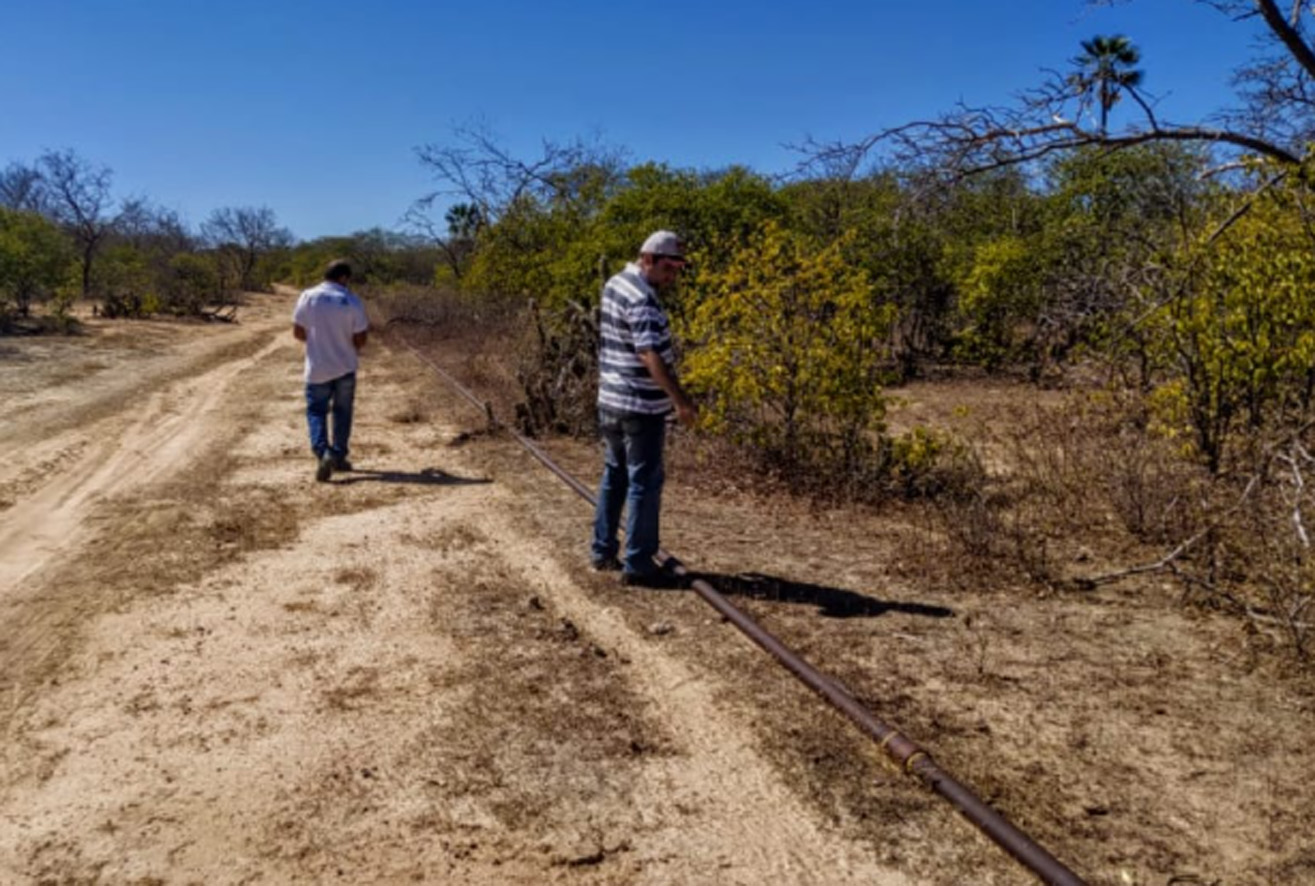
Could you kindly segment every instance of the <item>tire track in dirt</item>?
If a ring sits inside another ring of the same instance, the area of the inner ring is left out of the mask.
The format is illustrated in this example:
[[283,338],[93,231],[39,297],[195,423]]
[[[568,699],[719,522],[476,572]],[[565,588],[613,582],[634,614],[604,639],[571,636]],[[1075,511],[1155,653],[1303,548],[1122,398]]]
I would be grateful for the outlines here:
[[215,411],[236,378],[284,346],[274,339],[251,357],[224,364],[202,375],[153,394],[135,416],[119,416],[104,420],[86,433],[102,442],[83,451],[74,463],[0,515],[0,587],[17,588],[23,580],[61,553],[77,545],[82,539],[90,509],[99,500],[149,480],[166,479],[188,465],[188,456],[200,449],[214,430],[204,419]]
[[[629,628],[616,608],[595,601],[553,559],[552,552],[521,535],[505,515],[514,512],[514,503],[495,490],[473,518],[484,534],[500,540],[499,553],[520,570],[523,582],[536,586],[592,640],[633,665],[626,672],[640,694],[662,711],[682,751],[669,761],[649,764],[635,793],[640,803],[685,805],[701,810],[698,825],[683,831],[685,859],[712,860],[732,846],[750,855],[754,872],[767,882],[825,886],[852,882],[903,886],[912,882],[901,872],[879,865],[866,849],[823,827],[814,813],[786,785],[754,747],[751,731],[719,707],[707,676],[663,651],[661,643],[642,638]],[[697,864],[672,873],[680,883],[697,874]]]
[[56,460],[59,470],[0,515],[0,617],[4,632],[0,640],[0,686],[5,686],[9,711],[5,733],[10,738],[19,726],[17,713],[26,695],[33,690],[32,681],[60,656],[77,626],[115,603],[96,588],[68,588],[42,575],[59,573],[70,558],[96,558],[100,552],[88,546],[100,528],[97,515],[115,496],[204,467],[196,463],[214,439],[213,417],[237,383],[247,373],[287,346],[272,331],[254,330],[252,341],[268,340],[255,353],[232,360],[147,395],[139,409],[101,419],[71,442],[60,443]]

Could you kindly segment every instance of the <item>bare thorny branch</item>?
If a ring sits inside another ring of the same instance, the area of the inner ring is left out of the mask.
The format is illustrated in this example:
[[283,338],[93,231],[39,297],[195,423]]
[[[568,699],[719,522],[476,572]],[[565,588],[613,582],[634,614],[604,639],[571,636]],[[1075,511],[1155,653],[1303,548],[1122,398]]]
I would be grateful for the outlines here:
[[[604,178],[616,176],[623,167],[623,151],[580,138],[564,144],[543,140],[538,158],[522,161],[505,148],[484,124],[474,124],[456,127],[450,142],[422,145],[416,149],[420,162],[429,169],[439,187],[413,202],[401,223],[435,243],[456,278],[460,278],[478,232],[502,219],[513,208],[526,199],[545,204],[570,200],[586,187],[592,173],[601,173]],[[453,228],[450,210],[441,223],[435,214],[455,198],[478,223],[471,229]]]
[[[1232,506],[1213,515],[1201,529],[1152,562],[1076,580],[1075,585],[1086,590],[1138,575],[1169,572],[1189,588],[1198,586],[1217,600],[1225,601],[1257,625],[1277,625],[1288,635],[1299,655],[1306,655],[1306,643],[1315,624],[1305,620],[1315,598],[1309,585],[1309,557],[1311,541],[1306,514],[1311,493],[1304,474],[1315,468],[1315,458],[1304,440],[1315,425],[1311,418],[1265,450],[1259,464]],[[1276,486],[1286,506],[1292,540],[1286,544],[1281,532],[1253,526],[1268,548],[1274,549],[1254,578],[1268,594],[1268,607],[1253,605],[1210,579],[1185,568],[1182,562],[1203,540],[1227,528],[1262,488]],[[1270,464],[1283,468],[1275,477]]]
[[1313,418],[1286,435],[1283,440],[1269,448],[1266,459],[1262,459],[1262,467],[1250,477],[1242,492],[1231,507],[1219,513],[1205,526],[1155,561],[1145,564],[1081,579],[1079,584],[1088,589],[1135,575],[1157,572],[1166,569],[1195,547],[1197,543],[1216,530],[1245,506],[1268,472],[1264,465],[1265,461],[1272,460],[1286,465],[1293,475],[1291,500],[1293,509],[1291,517],[1295,531],[1303,548],[1310,548],[1310,543],[1305,528],[1303,506],[1306,490],[1302,470],[1303,465],[1315,465],[1315,460],[1304,445],[1303,438],[1315,425]]
[[415,150],[422,164],[429,168],[440,187],[416,202],[416,208],[427,210],[443,197],[454,197],[477,207],[485,221],[492,224],[521,199],[528,197],[549,201],[570,190],[579,171],[591,168],[620,169],[624,152],[603,145],[597,140],[576,139],[565,144],[542,139],[539,157],[531,160],[518,159],[482,124],[455,127],[451,143],[422,145]]
[[878,159],[901,167],[926,169],[943,184],[1005,167],[1025,166],[1068,151],[1095,146],[1118,150],[1155,142],[1194,143],[1268,159],[1288,168],[1301,164],[1308,143],[1315,140],[1315,54],[1302,25],[1303,13],[1310,14],[1309,4],[1296,2],[1286,15],[1275,0],[1201,0],[1234,18],[1260,18],[1269,42],[1280,55],[1245,68],[1236,75],[1244,106],[1219,114],[1219,124],[1177,123],[1159,119],[1156,99],[1134,84],[1121,84],[1117,92],[1130,98],[1140,111],[1137,119],[1118,131],[1107,132],[1090,117],[1093,98],[1088,80],[1049,70],[1043,83],[1008,106],[960,106],[936,119],[914,121],[884,129],[856,142],[821,142],[810,139],[797,148],[804,156],[795,173],[805,177]]
[[1184,555],[1190,551],[1203,539],[1215,531],[1225,518],[1235,514],[1244,506],[1258,485],[1260,477],[1256,475],[1251,477],[1237,501],[1228,510],[1223,512],[1205,526],[1160,558],[1150,563],[1080,579],[1076,582],[1081,588],[1090,590],[1100,585],[1107,584],[1136,575],[1158,572],[1170,568]]

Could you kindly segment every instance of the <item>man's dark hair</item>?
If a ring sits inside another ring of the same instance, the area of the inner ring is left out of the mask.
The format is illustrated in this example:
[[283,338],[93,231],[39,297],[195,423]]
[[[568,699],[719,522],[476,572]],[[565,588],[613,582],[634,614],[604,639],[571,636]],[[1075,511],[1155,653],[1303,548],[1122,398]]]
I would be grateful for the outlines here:
[[341,282],[352,277],[352,272],[351,267],[348,261],[342,259],[338,259],[331,262],[326,269],[324,276],[325,280],[333,282]]

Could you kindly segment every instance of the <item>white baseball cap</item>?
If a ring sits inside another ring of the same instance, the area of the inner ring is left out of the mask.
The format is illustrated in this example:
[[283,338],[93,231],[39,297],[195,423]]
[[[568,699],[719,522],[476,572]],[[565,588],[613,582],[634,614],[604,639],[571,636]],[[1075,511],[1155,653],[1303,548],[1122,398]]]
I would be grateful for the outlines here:
[[685,261],[681,242],[678,236],[671,231],[661,230],[650,235],[641,246],[640,253],[656,256],[663,256]]

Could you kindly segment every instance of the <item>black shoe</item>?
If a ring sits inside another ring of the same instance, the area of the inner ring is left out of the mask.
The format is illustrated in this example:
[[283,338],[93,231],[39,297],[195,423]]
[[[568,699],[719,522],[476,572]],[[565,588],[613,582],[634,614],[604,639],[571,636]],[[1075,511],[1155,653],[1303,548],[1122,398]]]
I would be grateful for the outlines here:
[[621,562],[614,556],[611,556],[600,559],[595,559],[591,561],[591,567],[594,571],[601,572],[617,572],[623,569]]
[[332,476],[333,468],[333,458],[327,453],[319,458],[315,476],[316,482],[328,482]]
[[332,461],[332,466],[334,471],[343,472],[352,472],[354,469],[351,463],[346,457],[338,456],[333,456]]
[[623,585],[629,587],[637,587],[655,589],[679,589],[685,586],[683,579],[669,572],[659,570],[648,573],[622,573],[621,580]]

